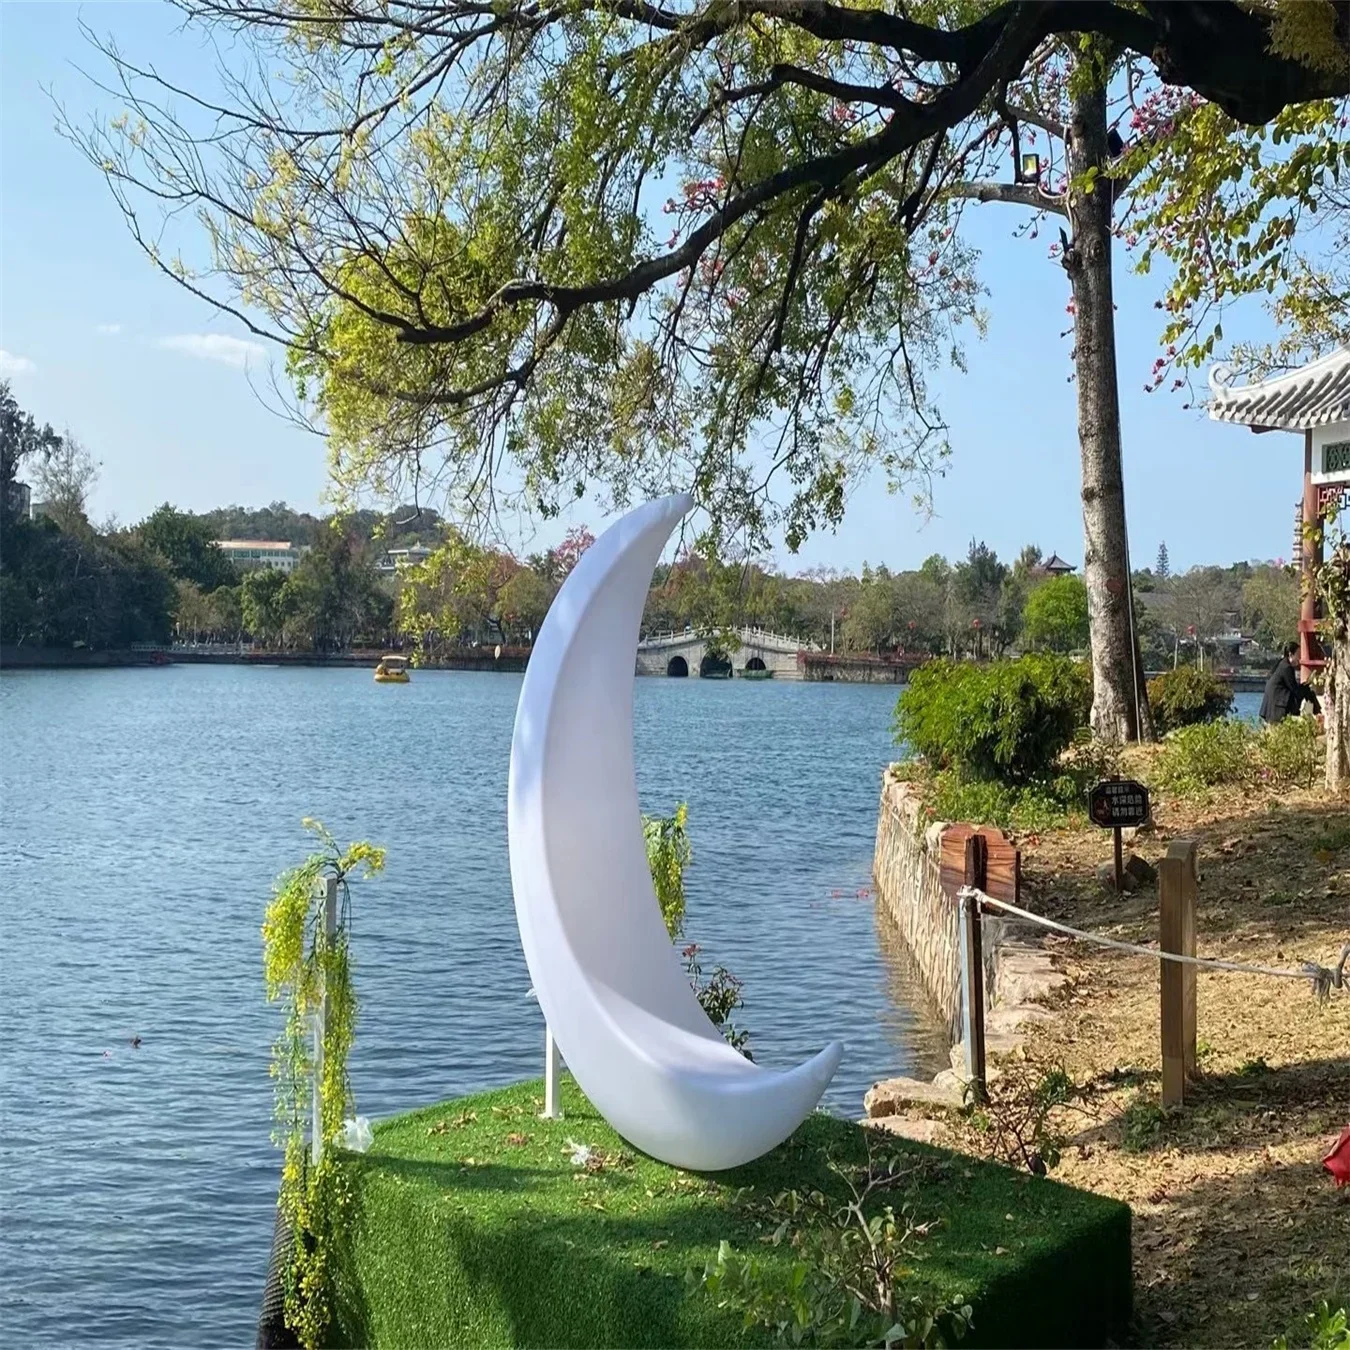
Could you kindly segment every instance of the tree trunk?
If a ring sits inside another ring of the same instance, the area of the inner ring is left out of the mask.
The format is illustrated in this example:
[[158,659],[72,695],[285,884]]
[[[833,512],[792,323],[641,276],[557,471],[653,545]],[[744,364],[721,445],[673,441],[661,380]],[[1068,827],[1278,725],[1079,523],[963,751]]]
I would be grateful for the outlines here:
[[1350,786],[1350,629],[1343,621],[1338,626],[1329,645],[1327,663],[1323,721],[1326,734],[1326,757],[1325,774],[1326,788],[1335,794]]
[[1091,723],[1095,737],[1110,742],[1154,739],[1137,639],[1132,640],[1130,576],[1121,458],[1120,412],[1117,381],[1111,246],[1111,180],[1100,171],[1108,162],[1105,84],[1083,81],[1073,101],[1067,154],[1072,183],[1077,184],[1091,167],[1099,171],[1091,191],[1072,190],[1069,206],[1072,238],[1063,260],[1071,281],[1075,310],[1075,354],[1084,532],[1084,578],[1088,595],[1094,690]]

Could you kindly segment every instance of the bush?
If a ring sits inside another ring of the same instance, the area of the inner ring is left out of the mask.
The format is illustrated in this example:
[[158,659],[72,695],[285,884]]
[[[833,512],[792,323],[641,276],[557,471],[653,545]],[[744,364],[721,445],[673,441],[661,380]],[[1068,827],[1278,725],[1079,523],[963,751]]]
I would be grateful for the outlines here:
[[1054,785],[1042,782],[1013,786],[995,782],[962,780],[954,771],[946,771],[934,776],[931,804],[939,819],[1039,832],[1064,824],[1071,808],[1082,803],[1075,796],[1057,793]]
[[934,770],[955,769],[963,779],[1023,784],[1049,772],[1087,718],[1091,700],[1091,679],[1087,668],[1065,658],[1046,654],[981,664],[934,659],[915,670],[898,701],[894,726],[897,740],[924,758]]
[[1202,791],[1215,785],[1243,783],[1253,777],[1256,770],[1257,731],[1245,722],[1228,719],[1185,727],[1167,737],[1160,748],[1153,775],[1154,782],[1160,787],[1183,794]]
[[1261,764],[1277,783],[1311,787],[1323,770],[1322,750],[1318,742],[1318,729],[1314,718],[1291,717],[1267,727],[1259,736],[1258,750]]
[[1147,694],[1157,732],[1163,734],[1186,726],[1215,721],[1229,715],[1234,698],[1230,689],[1210,674],[1190,665],[1185,665],[1159,675],[1147,683]]

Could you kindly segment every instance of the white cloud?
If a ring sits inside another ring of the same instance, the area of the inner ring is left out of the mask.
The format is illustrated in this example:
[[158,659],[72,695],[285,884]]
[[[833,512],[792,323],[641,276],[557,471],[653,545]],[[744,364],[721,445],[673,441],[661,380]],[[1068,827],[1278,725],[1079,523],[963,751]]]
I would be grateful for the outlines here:
[[96,326],[96,332],[101,335],[112,336],[118,335],[122,330],[122,325],[119,323],[101,323]]
[[157,345],[161,348],[178,351],[203,359],[212,360],[237,367],[246,367],[250,361],[262,358],[265,354],[265,349],[261,344],[222,334],[182,334],[160,338]]
[[30,373],[36,370],[36,366],[32,361],[25,357],[13,355],[0,348],[0,376],[12,376]]

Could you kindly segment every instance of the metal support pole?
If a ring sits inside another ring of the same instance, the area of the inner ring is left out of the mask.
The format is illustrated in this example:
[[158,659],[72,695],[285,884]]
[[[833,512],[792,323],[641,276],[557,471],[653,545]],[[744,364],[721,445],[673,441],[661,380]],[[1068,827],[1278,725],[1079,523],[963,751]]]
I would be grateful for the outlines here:
[[982,913],[977,893],[968,888],[960,892],[961,939],[960,943],[965,1074],[976,1100],[983,1100],[985,1093],[986,1065],[985,1040],[984,976],[982,943]]
[[[311,1149],[312,1162],[316,1166],[320,1163],[324,1146],[321,1105],[321,1084],[324,1060],[324,1041],[329,1005],[326,987],[313,1020],[313,1073],[312,1096]],[[324,898],[323,922],[324,947],[330,947],[334,939],[337,926],[338,879],[333,876],[318,880],[315,892]]]
[[546,1028],[545,1102],[540,1119],[563,1119],[563,1113],[558,1100],[558,1080],[561,1064],[561,1058],[550,1028]]

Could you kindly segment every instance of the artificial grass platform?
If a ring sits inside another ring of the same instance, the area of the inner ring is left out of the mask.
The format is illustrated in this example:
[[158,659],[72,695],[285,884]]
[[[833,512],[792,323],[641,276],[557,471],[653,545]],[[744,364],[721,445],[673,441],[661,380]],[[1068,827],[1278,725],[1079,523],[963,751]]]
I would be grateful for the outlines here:
[[[684,1278],[715,1255],[722,1238],[767,1260],[788,1260],[786,1249],[768,1245],[736,1192],[747,1186],[762,1194],[815,1186],[833,1193],[839,1184],[823,1164],[827,1155],[861,1163],[866,1155],[864,1130],[851,1122],[813,1114],[786,1144],[748,1167],[706,1175],[683,1172],[633,1152],[605,1123],[569,1078],[563,1078],[563,1121],[539,1121],[543,1083],[528,1083],[418,1111],[378,1124],[368,1154],[342,1156],[352,1182],[352,1211],[337,1265],[339,1300],[335,1344],[377,1346],[710,1347],[767,1343]],[[1131,1315],[1130,1214],[1119,1202],[936,1148],[895,1139],[893,1148],[920,1161],[908,1199],[919,1222],[941,1221],[915,1249],[912,1278],[945,1297],[962,1296],[974,1306],[974,1322],[962,1346],[1090,1346],[1120,1335]],[[568,1140],[602,1151],[608,1163],[596,1172],[573,1164]]]

